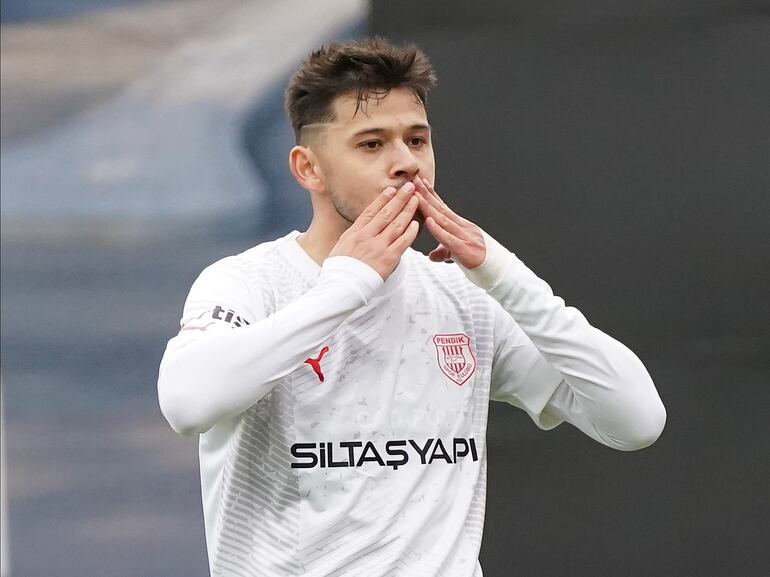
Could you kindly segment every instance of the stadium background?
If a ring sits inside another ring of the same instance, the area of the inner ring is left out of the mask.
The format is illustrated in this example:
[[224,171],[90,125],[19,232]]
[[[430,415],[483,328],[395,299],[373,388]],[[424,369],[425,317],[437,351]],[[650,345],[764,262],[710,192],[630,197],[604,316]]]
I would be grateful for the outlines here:
[[204,576],[206,569],[195,441],[174,436],[157,409],[154,380],[165,341],[173,334],[189,284],[207,263],[308,222],[305,199],[283,169],[290,138],[280,103],[282,86],[296,61],[320,42],[369,32],[419,43],[432,58],[441,79],[429,102],[437,149],[439,188],[455,208],[497,237],[593,322],[637,351],[649,369],[668,408],[668,427],[654,447],[630,455],[607,450],[567,426],[543,434],[516,410],[493,404],[490,419],[489,495],[482,563],[486,575],[758,576],[770,574],[770,557],[762,534],[770,512],[768,420],[770,245],[770,76],[770,7],[760,0],[535,2],[386,2],[337,1],[325,3],[187,0],[2,1],[2,310],[4,575]]

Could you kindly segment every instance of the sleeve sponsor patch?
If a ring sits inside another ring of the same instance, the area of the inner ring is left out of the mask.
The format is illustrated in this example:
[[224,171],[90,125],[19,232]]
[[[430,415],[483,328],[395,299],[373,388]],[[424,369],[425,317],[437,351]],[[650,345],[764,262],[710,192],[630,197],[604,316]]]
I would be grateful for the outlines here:
[[218,321],[228,324],[233,328],[250,325],[251,324],[231,309],[227,309],[219,305],[217,306],[200,314],[200,315],[184,324],[181,331],[205,331],[209,326],[218,324]]

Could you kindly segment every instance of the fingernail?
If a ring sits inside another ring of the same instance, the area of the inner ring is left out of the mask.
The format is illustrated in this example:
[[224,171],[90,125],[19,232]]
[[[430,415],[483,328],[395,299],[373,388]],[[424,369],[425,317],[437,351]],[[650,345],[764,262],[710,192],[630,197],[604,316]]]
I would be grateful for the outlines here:
[[415,190],[415,188],[414,184],[410,181],[411,182],[407,182],[402,188],[403,190],[407,192],[411,192]]
[[396,193],[396,189],[392,187],[389,187],[384,190],[385,197],[386,196],[392,196]]

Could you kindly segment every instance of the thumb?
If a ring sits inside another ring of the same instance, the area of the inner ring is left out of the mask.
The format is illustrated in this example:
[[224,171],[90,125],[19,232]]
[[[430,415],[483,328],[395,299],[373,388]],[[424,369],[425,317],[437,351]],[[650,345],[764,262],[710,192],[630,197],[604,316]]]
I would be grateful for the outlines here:
[[429,259],[434,262],[440,262],[448,260],[452,258],[451,251],[447,248],[441,244],[440,244],[428,254]]

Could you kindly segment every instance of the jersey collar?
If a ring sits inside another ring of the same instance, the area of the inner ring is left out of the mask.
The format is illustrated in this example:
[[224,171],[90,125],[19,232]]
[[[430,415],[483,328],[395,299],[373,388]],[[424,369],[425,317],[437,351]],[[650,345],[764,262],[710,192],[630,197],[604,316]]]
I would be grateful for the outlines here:
[[[301,232],[294,230],[285,237],[286,241],[283,245],[287,255],[292,263],[298,268],[309,281],[314,284],[320,274],[321,268],[304,250],[296,240]],[[389,294],[401,284],[405,276],[407,267],[407,261],[406,253],[400,260],[399,264],[393,272],[386,280],[382,287],[377,290],[372,298],[380,298]]]

